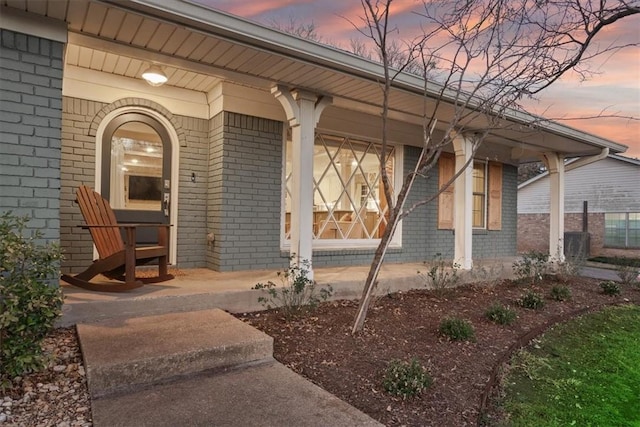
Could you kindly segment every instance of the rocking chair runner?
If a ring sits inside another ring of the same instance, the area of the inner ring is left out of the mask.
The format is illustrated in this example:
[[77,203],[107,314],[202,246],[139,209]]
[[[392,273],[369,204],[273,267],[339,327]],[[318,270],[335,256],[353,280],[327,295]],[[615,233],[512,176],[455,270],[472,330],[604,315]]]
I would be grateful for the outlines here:
[[[70,284],[90,290],[112,292],[123,291],[137,288],[147,283],[155,283],[172,279],[174,275],[168,274],[167,266],[168,248],[168,231],[170,226],[166,224],[118,224],[113,211],[108,202],[100,194],[85,186],[80,186],[76,193],[77,201],[86,224],[82,228],[89,229],[100,258],[95,260],[86,270],[74,276],[62,275],[61,279]],[[158,227],[158,246],[136,247],[136,229],[142,227]],[[135,266],[145,264],[158,258],[158,276],[147,278],[135,278]],[[100,284],[89,282],[99,273],[111,279],[122,281],[122,284]],[[120,228],[125,231],[126,241],[122,239]]]

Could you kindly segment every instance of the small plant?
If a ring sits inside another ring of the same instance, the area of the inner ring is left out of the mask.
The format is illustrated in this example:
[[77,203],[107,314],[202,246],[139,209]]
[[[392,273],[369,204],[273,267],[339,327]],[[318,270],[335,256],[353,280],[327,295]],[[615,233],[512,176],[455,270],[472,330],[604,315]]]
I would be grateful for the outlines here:
[[396,396],[400,396],[404,399],[418,395],[432,384],[432,379],[427,370],[421,365],[417,359],[413,358],[409,361],[392,360],[388,365],[385,371],[383,381],[383,386],[386,392]]
[[549,270],[549,255],[541,252],[532,251],[523,255],[522,259],[513,263],[512,267],[517,280],[520,282],[527,282],[533,284],[541,282]]
[[486,310],[485,315],[489,320],[495,323],[502,325],[510,325],[515,321],[516,317],[516,312],[513,310],[498,303],[495,303]]
[[619,265],[616,269],[618,276],[623,284],[627,286],[640,286],[640,268],[626,265]]
[[600,283],[601,290],[602,288],[602,293],[609,296],[615,296],[620,294],[621,293],[620,286],[618,283],[611,281],[604,281]]
[[424,265],[429,268],[427,273],[417,271],[424,281],[426,286],[440,292],[453,287],[458,283],[459,277],[457,273],[460,268],[460,264],[456,263],[450,264],[448,261],[444,260],[441,253],[436,253],[430,267],[428,262],[424,262]]
[[562,302],[563,301],[567,301],[572,298],[571,297],[571,290],[566,286],[554,286],[550,291],[550,298],[556,301]]
[[539,294],[531,290],[529,290],[518,300],[518,304],[522,307],[529,309],[537,310],[543,308],[545,304],[543,297]]
[[287,319],[311,309],[317,308],[320,302],[325,301],[330,298],[333,292],[333,288],[329,285],[320,289],[316,292],[317,284],[312,280],[308,276],[310,264],[309,260],[302,260],[299,266],[291,264],[286,270],[276,273],[281,281],[281,285],[279,286],[271,280],[266,283],[259,283],[252,287],[252,289],[264,291],[266,295],[258,297],[258,300],[266,309],[279,308]]
[[56,244],[42,244],[42,233],[37,231],[30,234],[25,230],[29,219],[25,217],[18,217],[8,211],[0,215],[0,381],[5,382],[14,377],[41,369],[46,361],[41,348],[42,341],[53,328],[55,320],[60,316],[63,299],[62,293],[57,283],[59,276],[59,262],[62,258],[59,248]]
[[472,324],[466,320],[454,317],[444,319],[440,324],[439,329],[440,334],[445,336],[452,340],[457,341],[473,340],[475,337],[475,332]]

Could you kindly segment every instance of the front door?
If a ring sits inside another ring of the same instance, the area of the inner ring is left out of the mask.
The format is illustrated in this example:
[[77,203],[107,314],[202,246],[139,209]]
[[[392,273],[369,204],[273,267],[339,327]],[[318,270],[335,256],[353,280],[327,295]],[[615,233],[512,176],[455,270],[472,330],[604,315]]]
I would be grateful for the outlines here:
[[[130,112],[118,116],[109,123],[105,129],[102,144],[102,168],[101,195],[110,202],[119,223],[169,223],[171,204],[171,141],[168,133],[162,124],[155,119],[142,113]],[[137,244],[152,244],[157,242],[157,229],[144,227],[137,230]]]

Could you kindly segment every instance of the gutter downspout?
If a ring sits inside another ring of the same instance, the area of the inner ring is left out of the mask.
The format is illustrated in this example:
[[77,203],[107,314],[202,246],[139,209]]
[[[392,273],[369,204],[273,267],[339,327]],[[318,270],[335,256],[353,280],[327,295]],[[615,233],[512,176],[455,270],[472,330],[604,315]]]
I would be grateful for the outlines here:
[[565,172],[581,167],[606,158],[609,154],[609,147],[604,147],[599,154],[587,157],[582,157],[576,161],[568,164],[565,168]]

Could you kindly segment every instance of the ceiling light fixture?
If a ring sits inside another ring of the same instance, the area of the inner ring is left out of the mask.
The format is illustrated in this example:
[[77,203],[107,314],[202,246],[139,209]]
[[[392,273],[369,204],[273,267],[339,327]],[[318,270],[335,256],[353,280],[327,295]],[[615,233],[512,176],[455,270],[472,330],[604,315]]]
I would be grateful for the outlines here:
[[167,82],[168,78],[159,66],[153,65],[142,73],[142,78],[150,85],[156,87],[160,86]]

